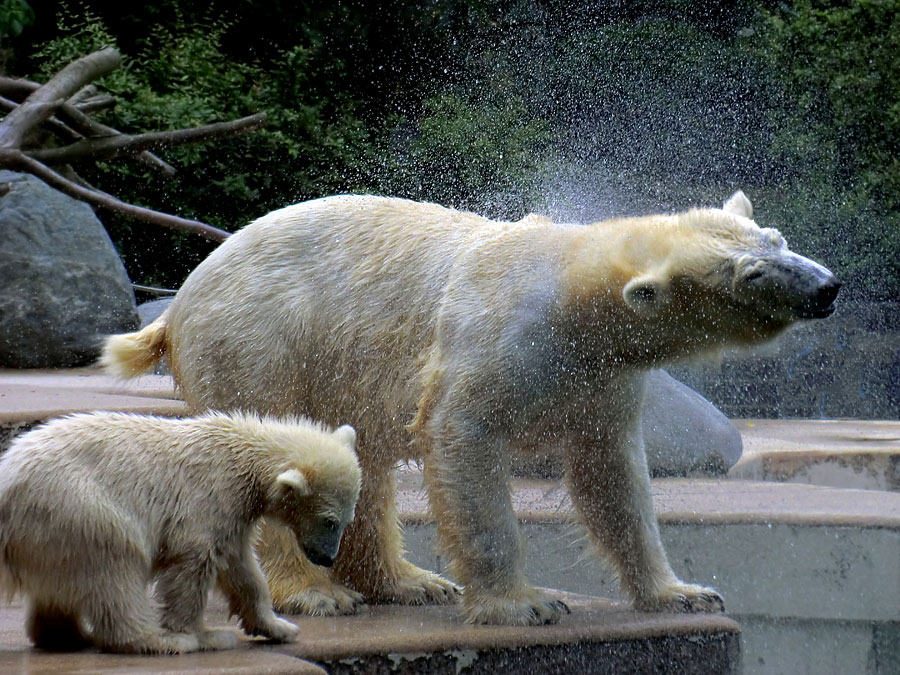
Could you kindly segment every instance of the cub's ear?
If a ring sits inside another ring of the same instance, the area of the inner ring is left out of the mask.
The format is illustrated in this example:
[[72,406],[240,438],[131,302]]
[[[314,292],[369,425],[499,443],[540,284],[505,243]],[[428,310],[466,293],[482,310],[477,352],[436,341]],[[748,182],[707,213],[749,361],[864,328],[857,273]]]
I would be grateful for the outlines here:
[[753,215],[753,208],[751,202],[741,190],[738,190],[726,201],[723,207],[724,211],[752,219]]
[[295,468],[283,471],[276,477],[276,486],[294,491],[299,496],[307,496],[312,493],[307,480],[303,473]]
[[334,431],[334,435],[345,444],[352,449],[355,449],[356,440],[357,436],[354,428],[349,425],[343,425]]
[[627,306],[640,315],[649,316],[658,312],[668,303],[669,295],[668,285],[663,279],[646,275],[632,279],[626,284],[623,290],[623,298]]

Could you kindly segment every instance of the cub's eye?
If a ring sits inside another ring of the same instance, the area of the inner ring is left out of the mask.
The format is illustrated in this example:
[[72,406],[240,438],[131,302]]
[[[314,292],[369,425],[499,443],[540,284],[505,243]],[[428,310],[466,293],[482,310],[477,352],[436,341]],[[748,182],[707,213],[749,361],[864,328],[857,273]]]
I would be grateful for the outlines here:
[[324,528],[331,530],[337,530],[340,526],[340,522],[333,518],[325,518],[322,522]]

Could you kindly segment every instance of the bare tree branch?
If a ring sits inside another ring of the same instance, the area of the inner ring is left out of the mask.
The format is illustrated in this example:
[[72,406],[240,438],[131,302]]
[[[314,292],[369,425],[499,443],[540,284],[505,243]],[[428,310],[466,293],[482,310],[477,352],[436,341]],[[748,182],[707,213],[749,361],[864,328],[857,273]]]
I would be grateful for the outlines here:
[[[61,133],[70,140],[79,140],[83,137],[112,136],[120,134],[118,130],[95,121],[86,114],[92,107],[93,98],[75,105],[69,102],[64,103],[59,107],[58,116],[68,121],[70,126],[81,135],[72,136],[65,125],[52,118],[47,121],[56,131]],[[0,76],[0,92],[26,97],[42,85],[26,80],[21,80]],[[143,151],[136,155],[138,161],[167,176],[173,176],[176,172],[175,168],[149,151]],[[11,111],[17,104],[11,101],[4,103],[7,99],[0,98],[0,107]],[[115,102],[111,97],[97,97],[102,107],[109,107],[105,99]],[[78,92],[85,91],[87,87]]]
[[23,139],[30,130],[48,118],[71,96],[86,84],[106,74],[120,65],[122,59],[116,49],[107,48],[83,57],[69,64],[42,86],[29,95],[18,108],[10,112],[0,123],[0,148],[13,148],[20,147]]
[[99,208],[105,209],[160,226],[196,234],[215,242],[224,241],[230,233],[200,222],[182,218],[125,203],[103,192],[88,189],[76,184],[15,148],[0,148],[0,165],[30,173],[61,192]]
[[115,107],[117,103],[114,97],[106,95],[97,95],[79,102],[74,106],[79,110],[86,113]]
[[132,155],[148,148],[156,148],[203,141],[213,138],[225,138],[252,132],[266,124],[267,119],[264,112],[244,118],[187,129],[157,132],[133,135],[122,134],[97,138],[83,139],[63,148],[52,148],[27,151],[29,156],[42,162],[50,164],[68,163],[89,157],[111,159],[124,154]]
[[[82,135],[70,127],[54,117],[51,117],[44,122],[54,131],[65,138],[70,141],[77,141],[83,139]],[[8,112],[18,108],[20,104],[7,98],[0,96],[0,109],[4,110]]]

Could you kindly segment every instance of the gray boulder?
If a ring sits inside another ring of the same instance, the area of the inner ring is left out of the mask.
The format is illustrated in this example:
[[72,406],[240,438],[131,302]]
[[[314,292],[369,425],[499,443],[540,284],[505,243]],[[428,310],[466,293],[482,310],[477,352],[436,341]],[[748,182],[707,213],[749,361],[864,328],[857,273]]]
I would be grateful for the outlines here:
[[704,397],[661,370],[650,371],[647,377],[642,430],[650,473],[654,476],[682,476],[723,475],[740,459],[742,452],[742,439],[737,429],[726,416]]
[[[740,459],[742,452],[742,439],[736,427],[714,406],[699,394],[661,370],[648,372],[642,426],[649,471],[653,477],[689,477],[723,475]],[[526,451],[513,459],[512,469],[513,475],[547,478],[559,478],[565,473],[561,449],[552,449],[548,451]]]
[[9,184],[9,192],[0,198],[0,317],[0,366],[14,368],[39,368],[68,367],[89,364],[97,358],[103,335],[134,330],[139,322],[130,281],[109,237],[89,206],[60,193],[30,175],[0,170],[0,184]]

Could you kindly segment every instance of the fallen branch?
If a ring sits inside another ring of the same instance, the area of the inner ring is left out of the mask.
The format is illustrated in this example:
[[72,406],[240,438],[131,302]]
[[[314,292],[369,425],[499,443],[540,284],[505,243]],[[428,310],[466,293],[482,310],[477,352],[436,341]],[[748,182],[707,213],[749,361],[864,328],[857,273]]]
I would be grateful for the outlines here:
[[197,234],[211,241],[222,242],[230,235],[225,231],[198,221],[186,219],[126,203],[100,191],[87,189],[71,181],[17,149],[0,149],[0,166],[30,173],[61,192],[91,205],[153,224],[190,233]]
[[65,67],[45,84],[30,94],[19,107],[9,113],[0,123],[0,148],[9,148],[20,147],[27,133],[50,117],[71,96],[83,87],[85,83],[101,77],[110,72],[120,65],[122,59],[114,48],[107,48],[81,58]]
[[133,155],[150,148],[167,147],[217,138],[224,138],[240,135],[254,131],[265,125],[267,120],[264,112],[229,122],[216,123],[188,129],[156,132],[134,135],[120,134],[98,138],[86,138],[63,148],[55,148],[26,151],[29,156],[39,161],[49,164],[67,163],[88,158],[112,159],[124,154]]
[[[124,155],[137,157],[141,161],[170,175],[175,172],[172,167],[151,153],[150,149],[236,136],[252,132],[266,124],[266,116],[262,113],[235,120],[186,129],[127,135],[91,119],[84,110],[115,105],[113,98],[98,93],[89,83],[119,66],[121,59],[116,49],[107,48],[78,59],[64,68],[44,84],[0,76],[0,108],[9,112],[0,122],[0,167],[30,173],[61,192],[99,208],[164,227],[195,234],[216,242],[224,241],[230,233],[200,222],[126,203],[88,184],[72,169],[71,162],[99,158],[109,159]],[[59,148],[24,147],[26,138],[43,123],[71,143]],[[24,99],[19,104],[8,97]]]

